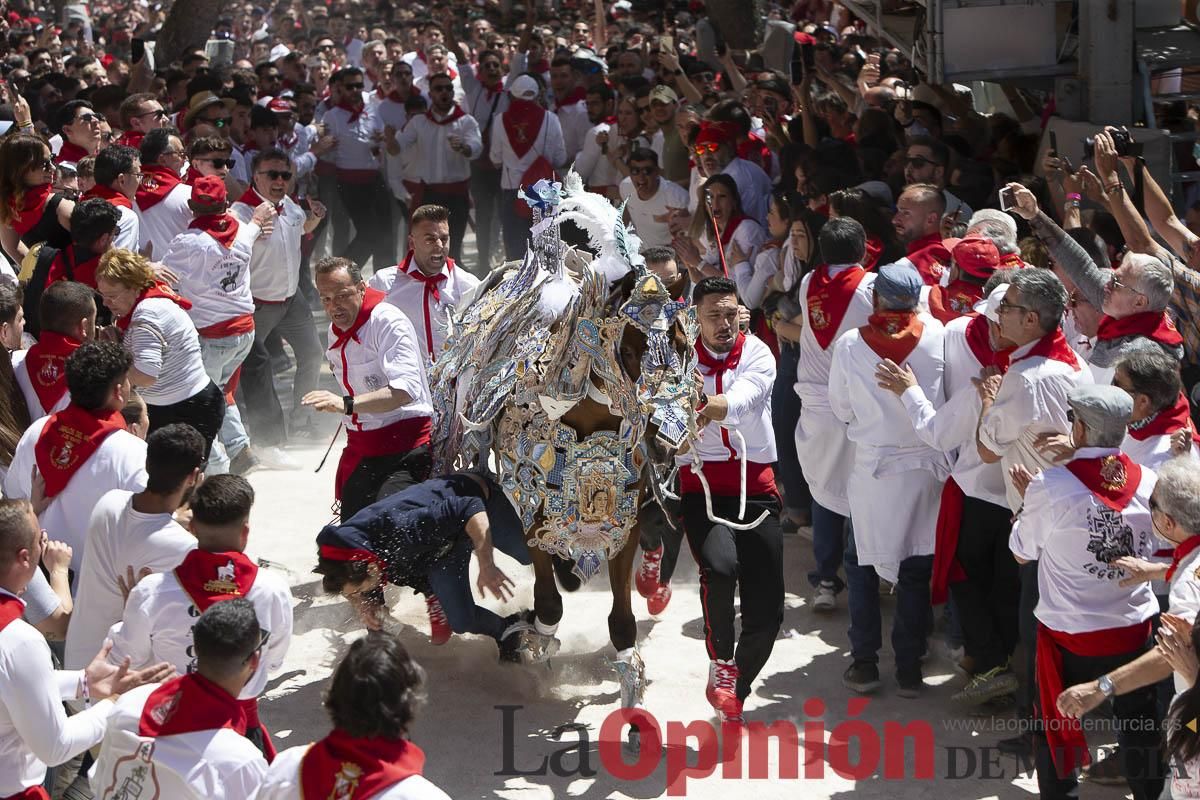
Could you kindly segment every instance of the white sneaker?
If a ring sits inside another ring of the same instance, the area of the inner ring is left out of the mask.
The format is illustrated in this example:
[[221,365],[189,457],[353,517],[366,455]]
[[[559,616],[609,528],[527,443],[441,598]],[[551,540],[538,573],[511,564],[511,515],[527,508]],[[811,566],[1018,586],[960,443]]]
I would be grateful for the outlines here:
[[255,454],[263,467],[278,470],[298,470],[302,468],[301,464],[290,455],[277,446],[261,448],[255,448]]
[[813,596],[812,607],[814,611],[823,612],[831,611],[837,608],[835,585],[831,582],[821,582],[816,588]]

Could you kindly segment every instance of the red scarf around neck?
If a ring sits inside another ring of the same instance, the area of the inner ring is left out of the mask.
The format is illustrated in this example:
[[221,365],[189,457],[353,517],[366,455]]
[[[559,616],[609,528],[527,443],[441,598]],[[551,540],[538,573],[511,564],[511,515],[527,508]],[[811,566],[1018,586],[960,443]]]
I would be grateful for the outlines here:
[[140,150],[141,143],[145,136],[145,134],[141,132],[129,130],[122,133],[115,143],[116,144],[132,147],[136,150]]
[[36,344],[29,348],[25,361],[26,369],[31,384],[38,398],[43,410],[47,413],[59,402],[67,390],[66,380],[65,359],[83,344],[63,334],[43,329]]
[[257,575],[258,566],[242,552],[235,551],[223,552],[211,552],[194,548],[174,570],[175,577],[201,614],[218,601],[247,596]]
[[1183,340],[1167,312],[1143,312],[1118,319],[1106,315],[1101,318],[1097,331],[1097,341],[1109,341],[1128,336],[1144,336],[1162,345],[1173,348],[1182,345]]
[[974,310],[974,306],[982,297],[983,287],[965,280],[956,280],[944,287],[938,285],[931,287],[928,302],[931,315],[945,324],[960,316],[973,316],[977,314]]
[[977,360],[983,368],[994,366],[1002,373],[1007,371],[1011,354],[1015,348],[1007,348],[999,351],[993,350],[990,342],[988,320],[984,315],[978,315],[970,320],[967,324],[965,334],[968,346]]
[[19,236],[23,236],[35,227],[42,218],[44,209],[52,194],[52,184],[49,183],[34,187],[26,187],[22,195],[20,207],[13,204],[13,217],[10,224]]
[[145,300],[155,298],[164,298],[169,299],[185,311],[192,309],[192,303],[181,296],[165,283],[157,280],[152,286],[143,289],[135,301],[134,305],[127,314],[116,320],[117,327],[123,332],[128,329],[138,305]]
[[744,220],[748,218],[743,215],[736,213],[726,224],[720,235],[720,240],[722,247],[727,247],[732,240],[737,229]]
[[1073,367],[1075,371],[1080,371],[1081,366],[1077,355],[1067,342],[1060,328],[1043,336],[1027,353],[1012,360],[1013,363],[1034,357],[1042,357],[1067,364]]
[[196,229],[207,233],[220,244],[227,249],[231,247],[236,238],[239,228],[239,223],[237,219],[227,212],[219,214],[208,214],[196,216],[189,225],[189,229]]
[[860,266],[844,269],[832,277],[828,265],[820,265],[813,273],[807,288],[808,323],[819,346],[824,350],[833,342],[856,290],[866,273]]
[[1122,452],[1093,458],[1077,458],[1067,464],[1066,468],[1105,505],[1118,513],[1124,510],[1136,493],[1141,480],[1141,467]]
[[365,104],[360,103],[356,105],[343,101],[336,104],[335,107],[343,110],[347,112],[349,116],[349,123],[355,124],[365,111]]
[[2,631],[12,622],[22,617],[25,607],[25,603],[18,598],[7,594],[0,594],[0,631]]
[[336,337],[328,349],[332,350],[345,348],[351,340],[358,341],[357,336],[358,331],[366,324],[376,306],[383,301],[385,296],[383,292],[369,287],[365,292],[362,305],[354,321],[349,328],[343,330],[332,324],[331,329]]
[[1172,561],[1165,578],[1168,582],[1171,581],[1179,566],[1184,559],[1200,546],[1200,535],[1194,535],[1175,546],[1172,556]]
[[152,738],[228,728],[245,737],[247,730],[247,720],[241,701],[197,672],[172,679],[162,684],[148,696],[139,721],[138,736]]
[[940,234],[934,233],[919,238],[909,243],[907,250],[907,257],[921,275],[927,285],[938,285],[945,269],[951,260],[951,255],[943,243]]
[[125,428],[125,420],[119,411],[88,411],[72,403],[64,409],[50,416],[40,434],[34,448],[36,463],[45,483],[45,496],[51,499],[64,490],[74,475],[99,448],[108,436]]
[[336,728],[323,739],[313,744],[302,757],[299,772],[301,795],[306,798],[324,798],[337,796],[341,800],[367,800],[382,793],[392,786],[412,776],[422,774],[425,757],[421,749],[407,740],[377,737],[365,738],[352,737],[341,729]]
[[576,86],[574,89],[560,100],[556,99],[557,105],[559,109],[581,102],[586,102],[586,89],[582,86]]
[[[97,288],[95,273],[101,256],[96,254],[84,261],[78,261],[73,244],[60,251],[52,263],[48,278],[49,283],[61,280],[70,280],[84,284],[94,289]],[[68,273],[68,264],[72,267]]]
[[90,190],[83,195],[83,199],[100,198],[105,200],[115,206],[133,209],[133,202],[128,196],[105,185],[97,183]]
[[425,112],[425,116],[433,123],[437,125],[449,125],[465,115],[465,113],[461,107],[455,104],[447,116],[441,119],[437,118],[434,114],[432,109]]
[[135,195],[138,207],[143,213],[163,201],[173,189],[182,183],[180,176],[168,168],[156,165],[143,166],[143,179]]
[[538,137],[546,111],[534,101],[512,98],[507,109],[502,115],[502,120],[510,146],[517,158],[523,158],[533,146]]
[[1145,424],[1135,429],[1131,426],[1128,432],[1130,437],[1138,441],[1144,441],[1155,436],[1170,435],[1180,430],[1191,427],[1190,407],[1186,394],[1181,391],[1175,403],[1172,407],[1161,410]]
[[873,236],[866,239],[866,247],[862,267],[868,271],[872,271],[877,265],[880,257],[883,251],[883,242],[878,238]]
[[238,201],[247,205],[253,209],[264,202],[271,204],[278,215],[282,215],[285,204],[283,200],[276,204],[260,195],[251,185],[243,194]]
[[730,351],[721,357],[714,356],[702,342],[698,340],[695,345],[699,363],[703,369],[705,375],[718,377],[718,384],[722,383],[720,377],[724,372],[736,368],[740,363],[746,339],[746,335],[740,331],[736,337]]
[[76,164],[81,160],[93,155],[83,148],[76,145],[70,141],[64,140],[64,141],[54,161],[59,164],[65,163]]
[[873,313],[868,319],[869,324],[858,329],[863,340],[878,356],[891,360],[898,365],[903,363],[919,343],[925,325],[919,320],[915,311],[904,311],[886,310]]

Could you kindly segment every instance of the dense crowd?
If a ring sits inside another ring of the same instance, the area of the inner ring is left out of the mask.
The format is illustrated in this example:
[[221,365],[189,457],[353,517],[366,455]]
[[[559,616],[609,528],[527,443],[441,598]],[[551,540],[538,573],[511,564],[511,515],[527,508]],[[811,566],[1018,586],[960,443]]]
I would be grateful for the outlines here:
[[[1035,758],[1043,796],[1068,797],[1089,757],[1077,720],[1111,697],[1120,750],[1089,769],[1093,780],[1126,779],[1136,798],[1157,798],[1169,756],[1192,767],[1172,780],[1175,796],[1200,796],[1200,737],[1184,723],[1200,715],[1194,623],[1200,604],[1200,488],[1191,393],[1200,378],[1200,207],[1189,184],[1174,197],[1141,164],[1125,128],[1104,127],[1079,167],[1042,142],[1055,105],[1050,93],[928,84],[907,59],[833,1],[805,0],[768,10],[769,47],[744,52],[725,46],[703,4],[432,2],[233,4],[214,23],[207,45],[167,62],[156,45],[170,6],[100,2],[53,11],[6,0],[0,4],[0,338],[12,359],[0,359],[0,797],[131,797],[150,769],[164,797],[445,797],[420,775],[424,755],[407,738],[423,676],[394,635],[376,630],[349,647],[326,696],[334,731],[314,745],[276,753],[256,707],[269,673],[284,664],[293,622],[289,587],[246,556],[254,469],[297,469],[287,444],[319,434],[314,414],[338,414],[347,437],[333,481],[337,520],[317,537],[323,588],[347,596],[368,628],[382,628],[384,584],[408,585],[425,594],[434,642],[468,632],[494,637],[501,660],[521,662],[530,640],[551,641],[559,623],[525,611],[502,617],[475,604],[465,567],[476,557],[478,590],[508,600],[514,583],[491,559],[496,548],[527,564],[523,528],[493,475],[431,475],[429,366],[489,274],[525,257],[532,215],[521,188],[576,172],[587,190],[623,209],[648,267],[699,319],[700,435],[678,462],[677,500],[645,504],[636,585],[652,615],[667,608],[683,538],[699,564],[711,703],[724,721],[739,723],[783,620],[785,536],[812,539],[811,610],[834,614],[846,595],[851,662],[842,681],[852,693],[881,692],[881,582],[894,586],[894,691],[917,698],[935,618],[965,679],[951,701],[1002,715],[1012,695],[1029,731],[1000,745]],[[1200,123],[1200,113],[1177,102],[1157,124],[1180,132]],[[583,232],[564,225],[563,240],[586,248]],[[323,358],[338,391],[320,389]],[[293,368],[289,398],[274,377]]]

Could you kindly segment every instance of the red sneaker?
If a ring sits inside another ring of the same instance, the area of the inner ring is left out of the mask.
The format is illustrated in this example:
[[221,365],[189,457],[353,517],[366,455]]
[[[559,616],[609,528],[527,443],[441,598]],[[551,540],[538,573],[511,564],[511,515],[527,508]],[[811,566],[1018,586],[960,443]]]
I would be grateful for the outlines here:
[[721,714],[740,715],[742,711],[742,704],[736,695],[736,685],[739,674],[738,668],[732,660],[717,660],[710,662],[710,673],[706,693],[706,697],[711,706]]
[[435,645],[443,645],[451,638],[452,630],[441,604],[436,595],[426,595],[426,605],[431,627],[431,642]]
[[657,549],[643,551],[641,564],[635,580],[637,591],[644,598],[650,598],[658,589],[660,584],[661,564],[664,548],[660,545]]
[[672,590],[670,584],[665,584],[658,587],[647,599],[647,604],[648,612],[653,616],[658,616],[664,612],[672,596]]

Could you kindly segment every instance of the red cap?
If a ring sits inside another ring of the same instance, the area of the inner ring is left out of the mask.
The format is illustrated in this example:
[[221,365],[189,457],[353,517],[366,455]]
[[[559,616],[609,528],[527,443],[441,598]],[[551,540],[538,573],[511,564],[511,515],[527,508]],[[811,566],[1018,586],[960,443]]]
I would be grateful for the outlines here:
[[960,241],[952,250],[952,257],[955,264],[964,272],[977,278],[986,279],[999,267],[999,254],[995,245],[989,240],[978,237],[969,237]]
[[700,125],[700,129],[695,142],[697,146],[711,142],[719,145],[731,142],[735,139],[733,123],[702,121]]
[[812,35],[801,31],[796,31],[794,34],[794,41],[799,44],[804,45],[815,45],[818,41]]
[[227,191],[224,181],[216,176],[202,176],[195,181],[192,188],[192,199],[197,206],[213,206],[225,204],[227,200]]
[[278,113],[290,113],[294,112],[296,108],[295,104],[291,99],[283,97],[275,97],[268,102],[267,107],[270,111]]

